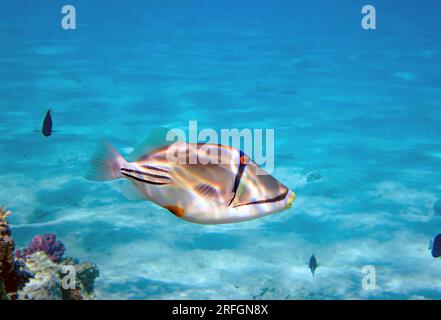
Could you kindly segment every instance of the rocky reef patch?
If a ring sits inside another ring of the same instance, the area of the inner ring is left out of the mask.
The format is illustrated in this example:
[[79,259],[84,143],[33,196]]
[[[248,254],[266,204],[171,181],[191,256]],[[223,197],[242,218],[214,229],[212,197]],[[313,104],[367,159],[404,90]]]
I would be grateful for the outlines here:
[[55,234],[36,235],[24,250],[15,250],[15,245],[7,219],[11,212],[1,207],[0,215],[0,299],[11,300],[74,300],[93,299],[97,298],[94,291],[94,281],[99,275],[99,268],[91,262],[81,262],[77,259],[69,257],[63,257],[65,250],[64,244],[56,238]]

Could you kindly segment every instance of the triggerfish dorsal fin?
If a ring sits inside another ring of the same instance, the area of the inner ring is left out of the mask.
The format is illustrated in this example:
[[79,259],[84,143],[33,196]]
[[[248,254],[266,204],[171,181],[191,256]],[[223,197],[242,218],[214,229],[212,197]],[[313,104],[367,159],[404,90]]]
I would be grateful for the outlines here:
[[161,128],[156,128],[152,130],[150,134],[133,150],[129,156],[129,158],[132,162],[138,160],[151,152],[156,149],[175,143],[177,141],[167,141],[167,135],[170,130],[164,127],[159,127]]

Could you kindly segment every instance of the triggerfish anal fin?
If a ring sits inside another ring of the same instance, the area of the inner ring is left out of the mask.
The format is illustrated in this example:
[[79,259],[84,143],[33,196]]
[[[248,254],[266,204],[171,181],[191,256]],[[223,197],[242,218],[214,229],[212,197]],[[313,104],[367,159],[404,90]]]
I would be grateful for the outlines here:
[[173,213],[176,217],[181,217],[185,215],[185,213],[184,209],[178,206],[165,206],[164,208],[168,210]]
[[129,156],[130,161],[135,161],[150,153],[154,150],[172,144],[177,141],[167,141],[166,137],[170,130],[164,127],[159,127],[161,128],[156,128],[152,130],[150,134],[143,141],[143,142],[136,147]]

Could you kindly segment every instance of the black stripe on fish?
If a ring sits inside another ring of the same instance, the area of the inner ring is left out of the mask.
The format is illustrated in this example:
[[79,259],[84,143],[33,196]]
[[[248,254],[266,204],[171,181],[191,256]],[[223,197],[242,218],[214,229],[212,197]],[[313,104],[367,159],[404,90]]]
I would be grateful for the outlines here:
[[155,178],[164,179],[170,180],[171,178],[166,176],[154,174],[149,173],[137,170],[130,169],[124,168],[122,168],[119,170],[131,173],[135,173],[148,176]]
[[158,185],[165,185],[169,183],[161,182],[156,182],[148,180],[142,179],[138,177],[122,172],[121,173],[121,174],[127,177],[135,180],[141,182],[149,184]]
[[286,191],[279,195],[273,198],[262,200],[255,201],[243,204],[240,204],[233,207],[235,208],[241,206],[247,205],[260,204],[267,203],[271,203],[283,200],[286,196],[288,193],[288,188]]
[[147,165],[143,165],[141,166],[147,169],[155,170],[160,172],[169,173],[170,173],[170,171],[165,169],[159,168],[153,166]]
[[243,161],[244,157],[244,153],[241,151],[240,150],[239,166],[238,170],[236,174],[234,182],[232,191],[234,195],[233,196],[229,204],[227,205],[229,206],[231,205],[235,198],[238,187],[240,183],[240,181],[243,175],[244,170],[246,165],[245,161]]

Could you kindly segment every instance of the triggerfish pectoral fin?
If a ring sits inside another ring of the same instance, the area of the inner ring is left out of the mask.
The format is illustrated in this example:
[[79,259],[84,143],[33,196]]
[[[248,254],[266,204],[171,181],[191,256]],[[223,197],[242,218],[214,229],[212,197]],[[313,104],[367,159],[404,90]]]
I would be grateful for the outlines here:
[[217,205],[222,204],[227,206],[229,201],[234,195],[232,192],[225,190],[225,188],[219,188],[209,183],[201,183],[196,186],[193,190],[194,203],[203,200],[209,201],[214,203]]

